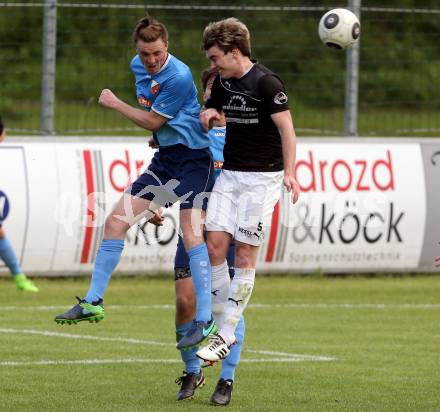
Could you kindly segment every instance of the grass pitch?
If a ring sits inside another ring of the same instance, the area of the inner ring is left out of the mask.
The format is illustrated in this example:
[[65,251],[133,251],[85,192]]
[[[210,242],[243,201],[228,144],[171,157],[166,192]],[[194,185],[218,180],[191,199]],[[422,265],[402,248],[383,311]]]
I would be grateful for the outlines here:
[[[227,408],[235,411],[440,411],[440,322],[440,276],[406,277],[396,278],[324,278],[258,277],[250,306],[246,312],[246,335],[242,361],[237,370],[232,402]],[[0,411],[200,411],[214,408],[207,403],[219,376],[219,365],[206,371],[207,385],[197,392],[194,401],[175,402],[178,387],[173,380],[183,372],[174,344],[174,287],[172,278],[113,278],[106,298],[106,319],[98,324],[56,325],[52,318],[75,303],[74,294],[82,295],[87,291],[88,279],[55,279],[36,279],[41,292],[37,294],[18,293],[9,279],[0,279]]]

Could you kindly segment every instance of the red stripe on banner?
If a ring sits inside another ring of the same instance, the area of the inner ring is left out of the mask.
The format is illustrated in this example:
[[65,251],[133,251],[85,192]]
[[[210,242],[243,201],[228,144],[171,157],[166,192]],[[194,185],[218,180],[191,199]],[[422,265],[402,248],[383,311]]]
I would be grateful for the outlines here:
[[271,229],[271,230],[269,238],[269,242],[265,261],[267,262],[271,262],[272,261],[275,250],[276,243],[278,232],[279,211],[280,207],[280,202],[279,200],[275,206],[272,216]]
[[87,222],[80,263],[87,263],[89,259],[89,255],[92,241],[94,227],[93,226],[93,221],[95,217],[95,209],[94,211],[95,204],[94,193],[93,168],[91,153],[88,149],[87,151],[83,151],[83,156],[85,171],[86,179],[87,201]]

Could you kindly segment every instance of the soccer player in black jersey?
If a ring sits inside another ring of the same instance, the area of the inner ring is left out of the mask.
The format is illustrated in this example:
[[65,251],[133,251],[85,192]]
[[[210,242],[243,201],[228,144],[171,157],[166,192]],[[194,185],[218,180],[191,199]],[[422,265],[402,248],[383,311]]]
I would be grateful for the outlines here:
[[208,234],[208,248],[214,277],[228,277],[226,258],[229,242],[235,237],[236,247],[235,276],[227,292],[224,313],[219,325],[219,332],[211,339],[209,344],[198,351],[197,356],[208,361],[215,361],[225,358],[235,340],[235,329],[251,295],[255,279],[256,260],[275,205],[280,198],[282,185],[291,193],[291,199],[294,204],[299,197],[299,187],[295,178],[296,138],[284,85],[279,76],[264,66],[251,60],[250,34],[246,26],[234,17],[211,23],[204,30],[202,44],[211,65],[220,71],[213,84],[210,98],[200,116],[202,127],[207,131],[224,113],[226,120],[226,138],[223,170],[216,182],[209,201],[206,222]]

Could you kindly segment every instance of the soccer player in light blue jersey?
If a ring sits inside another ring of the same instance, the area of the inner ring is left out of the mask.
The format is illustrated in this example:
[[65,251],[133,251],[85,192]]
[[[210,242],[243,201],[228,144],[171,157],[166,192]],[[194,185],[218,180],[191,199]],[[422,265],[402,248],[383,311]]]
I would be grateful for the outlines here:
[[[185,250],[181,237],[179,237],[175,260],[176,322],[176,339],[180,340],[190,327],[194,314],[194,294],[188,256]],[[228,356],[222,363],[220,378],[210,399],[211,403],[215,405],[227,405],[231,399],[235,370],[239,362],[242,348],[245,330],[244,318],[242,317],[237,326],[235,333],[237,339]],[[204,377],[200,367],[200,361],[196,354],[198,347],[180,351],[185,366],[185,370],[182,376],[175,381],[181,386],[177,396],[177,400],[183,400],[193,398],[196,389],[204,384]],[[223,149],[225,142],[226,128],[223,121],[217,122],[209,132],[210,142],[210,148],[214,161],[215,174],[217,178],[221,172],[223,164]],[[221,292],[229,289],[229,279],[219,276],[217,272],[213,270],[212,279],[212,312],[217,325],[224,308],[224,304],[228,296]],[[208,99],[214,78],[217,74],[217,70],[207,69],[202,72],[202,85],[204,92],[204,100]],[[232,279],[234,273],[234,243],[231,242],[227,259],[227,269]]]
[[134,75],[138,101],[142,108],[135,108],[119,99],[110,89],[103,89],[98,102],[103,106],[114,110],[144,129],[152,131],[155,142],[159,147],[146,171],[128,188],[106,220],[103,240],[98,251],[89,291],[72,309],[54,318],[57,323],[75,323],[85,320],[98,322],[104,318],[103,297],[112,273],[118,264],[124,245],[124,239],[129,228],[143,217],[149,220],[156,218],[158,209],[180,201],[180,226],[186,251],[189,257],[196,298],[195,318],[189,329],[190,340],[185,336],[177,343],[179,349],[196,345],[218,329],[211,315],[211,292],[210,263],[203,233],[203,224],[207,201],[206,195],[211,191],[214,180],[213,165],[208,136],[202,129],[198,119],[200,108],[197,98],[197,92],[190,69],[182,62],[168,52],[168,34],[165,26],[151,17],[145,17],[138,22],[134,30],[133,38],[137,53],[129,65]]
[[[18,290],[33,292],[38,292],[39,290],[35,284],[23,274],[17,257],[10,241],[6,236],[6,234],[2,226],[3,222],[9,213],[9,205],[3,192],[2,192],[0,186],[0,259],[4,261],[10,272],[16,284]],[[6,130],[0,117],[0,143],[3,141],[6,135]]]

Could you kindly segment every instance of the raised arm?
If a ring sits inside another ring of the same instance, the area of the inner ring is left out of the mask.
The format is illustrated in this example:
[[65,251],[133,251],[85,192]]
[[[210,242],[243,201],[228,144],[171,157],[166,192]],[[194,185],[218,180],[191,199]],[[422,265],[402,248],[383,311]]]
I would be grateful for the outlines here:
[[105,107],[110,108],[118,112],[140,127],[153,132],[158,130],[168,119],[153,111],[148,112],[144,110],[133,107],[121,100],[109,89],[103,89],[99,99],[100,104]]

